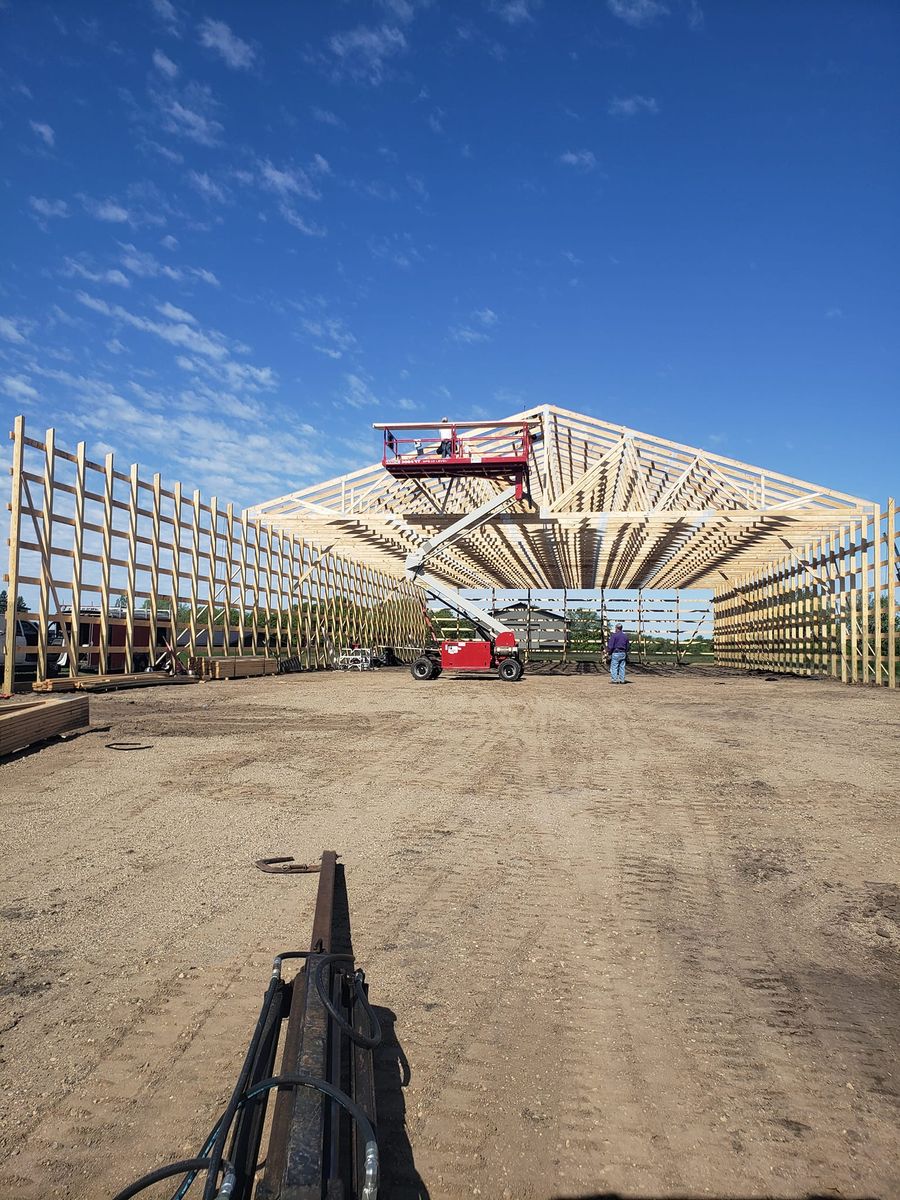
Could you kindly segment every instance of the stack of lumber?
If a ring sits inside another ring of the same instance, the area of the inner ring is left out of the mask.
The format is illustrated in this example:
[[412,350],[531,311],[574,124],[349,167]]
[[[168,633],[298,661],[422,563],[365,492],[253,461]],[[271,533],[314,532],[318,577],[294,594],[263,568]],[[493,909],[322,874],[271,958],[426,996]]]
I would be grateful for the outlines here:
[[0,757],[17,752],[33,744],[88,725],[89,721],[89,696],[77,696],[63,699],[34,699],[21,703],[11,704],[0,709]]
[[217,680],[245,678],[276,674],[278,670],[278,664],[276,659],[262,656],[245,656],[247,657],[222,658],[205,660],[208,665],[209,677]]
[[42,693],[55,693],[75,690],[98,692],[127,688],[198,682],[197,677],[190,675],[171,676],[163,672],[142,672],[129,674],[85,675],[75,678],[50,679],[33,683],[32,691]]

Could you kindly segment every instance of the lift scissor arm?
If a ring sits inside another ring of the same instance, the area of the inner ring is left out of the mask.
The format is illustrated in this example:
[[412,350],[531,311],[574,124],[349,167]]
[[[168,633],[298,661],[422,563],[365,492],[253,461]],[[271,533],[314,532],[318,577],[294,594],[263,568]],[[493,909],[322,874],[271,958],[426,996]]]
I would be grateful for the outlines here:
[[511,485],[472,511],[453,523],[435,537],[424,542],[422,546],[407,556],[405,566],[407,577],[419,585],[430,594],[472,621],[476,628],[493,638],[513,632],[482,608],[460,596],[458,592],[426,573],[425,566],[426,562],[441,550],[453,545],[471,532],[481,527],[497,512],[508,507],[521,497],[521,485]]

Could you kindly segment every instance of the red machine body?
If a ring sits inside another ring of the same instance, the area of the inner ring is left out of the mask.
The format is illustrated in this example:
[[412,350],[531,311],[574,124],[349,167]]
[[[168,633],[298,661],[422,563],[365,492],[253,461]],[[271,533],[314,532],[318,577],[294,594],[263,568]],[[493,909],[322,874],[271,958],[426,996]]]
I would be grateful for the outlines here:
[[440,650],[440,670],[465,672],[495,672],[503,661],[517,655],[517,644],[513,632],[499,634],[494,640],[442,640]]

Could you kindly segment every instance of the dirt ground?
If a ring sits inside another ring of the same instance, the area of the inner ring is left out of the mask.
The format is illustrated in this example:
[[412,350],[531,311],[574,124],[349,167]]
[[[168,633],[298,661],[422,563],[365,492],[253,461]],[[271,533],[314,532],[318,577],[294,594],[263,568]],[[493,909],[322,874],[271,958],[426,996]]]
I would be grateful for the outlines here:
[[[796,679],[773,681],[699,669],[637,674],[615,692],[603,675],[529,676],[519,685],[447,678],[418,684],[405,672],[289,676],[92,697],[92,720],[112,730],[49,746],[0,766],[3,858],[1,1198],[103,1198],[158,1162],[194,1152],[232,1089],[276,951],[308,945],[316,878],[262,875],[251,860],[282,852],[306,861],[333,847],[345,862],[355,946],[376,1004],[390,1010],[411,1077],[400,1092],[401,1054],[388,1048],[378,1063],[386,1098],[380,1111],[387,1198],[716,1197],[899,1197],[900,908],[898,826],[900,695]],[[138,739],[153,750],[121,754],[103,748],[110,739]]]

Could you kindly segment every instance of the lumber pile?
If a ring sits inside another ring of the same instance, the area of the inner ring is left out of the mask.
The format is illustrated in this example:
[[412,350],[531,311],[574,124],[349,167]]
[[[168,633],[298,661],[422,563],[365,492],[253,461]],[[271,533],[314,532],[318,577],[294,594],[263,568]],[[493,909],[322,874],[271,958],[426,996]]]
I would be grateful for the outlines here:
[[89,724],[89,697],[85,695],[59,699],[35,699],[0,708],[0,758],[26,748],[31,745],[85,726]]
[[261,656],[245,656],[243,657],[197,658],[191,659],[190,666],[194,673],[202,678],[216,680],[255,677],[278,674],[278,659]]
[[129,674],[86,675],[75,678],[50,679],[32,683],[32,691],[40,693],[54,693],[76,690],[88,692],[100,692],[126,688],[192,683],[198,682],[197,677],[190,675],[171,676],[163,672],[141,672]]

